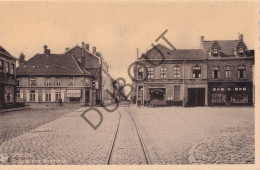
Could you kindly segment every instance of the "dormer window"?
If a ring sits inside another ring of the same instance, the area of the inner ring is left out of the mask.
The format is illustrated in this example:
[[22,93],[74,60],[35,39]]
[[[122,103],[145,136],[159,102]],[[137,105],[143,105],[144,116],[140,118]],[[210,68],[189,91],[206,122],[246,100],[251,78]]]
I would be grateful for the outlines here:
[[239,56],[243,56],[244,54],[244,49],[243,48],[239,48]]
[[218,56],[218,49],[214,48],[216,49],[213,49],[213,54],[214,56]]

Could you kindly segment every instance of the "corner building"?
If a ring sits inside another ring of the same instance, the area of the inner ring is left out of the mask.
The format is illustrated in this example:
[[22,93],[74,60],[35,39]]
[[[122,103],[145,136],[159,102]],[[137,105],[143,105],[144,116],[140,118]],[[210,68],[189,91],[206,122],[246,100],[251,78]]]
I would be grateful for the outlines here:
[[153,105],[165,105],[188,106],[203,106],[208,105],[207,96],[208,87],[207,82],[207,57],[205,52],[201,49],[173,49],[171,50],[160,44],[158,44],[146,53],[136,60],[135,64],[134,73],[134,77],[137,81],[134,83],[136,95],[134,97],[137,101],[139,100],[143,105],[147,102]]

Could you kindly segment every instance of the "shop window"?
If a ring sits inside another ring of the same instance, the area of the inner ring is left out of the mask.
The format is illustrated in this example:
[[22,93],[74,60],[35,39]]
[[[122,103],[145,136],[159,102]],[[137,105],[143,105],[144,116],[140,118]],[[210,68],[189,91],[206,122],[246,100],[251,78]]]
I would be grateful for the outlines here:
[[153,79],[154,77],[154,68],[150,67],[147,68],[148,72],[148,78]]
[[144,68],[142,67],[140,68],[138,68],[138,79],[143,79],[144,73]]
[[61,78],[56,78],[56,84],[57,86],[61,86]]
[[220,71],[219,67],[213,67],[212,70],[212,78],[214,79],[218,79],[219,77]]
[[245,66],[239,66],[238,69],[238,78],[245,78],[246,74]]
[[161,77],[162,78],[167,78],[167,68],[165,67],[161,67],[161,75],[160,73]]
[[238,93],[233,93],[231,97],[232,104],[233,103],[248,103],[248,94],[244,92],[236,92]]
[[56,100],[57,102],[60,98],[61,100],[61,92],[56,92]]
[[30,90],[30,101],[34,102],[35,100],[35,90]]
[[174,86],[174,100],[180,100],[180,88],[182,87],[178,86]]
[[199,66],[194,66],[193,69],[193,78],[201,78],[201,67]]
[[51,93],[47,93],[45,94],[46,98],[46,102],[50,102],[51,100]]
[[173,75],[174,73],[173,77],[176,78],[180,78],[180,67],[179,66],[175,66],[173,72],[174,70]]
[[52,83],[51,78],[46,78],[46,86],[51,86]]
[[213,94],[212,95],[212,103],[225,103],[226,101],[226,95],[223,93],[215,93]]
[[31,77],[30,80],[30,86],[36,86],[36,81],[35,77]]

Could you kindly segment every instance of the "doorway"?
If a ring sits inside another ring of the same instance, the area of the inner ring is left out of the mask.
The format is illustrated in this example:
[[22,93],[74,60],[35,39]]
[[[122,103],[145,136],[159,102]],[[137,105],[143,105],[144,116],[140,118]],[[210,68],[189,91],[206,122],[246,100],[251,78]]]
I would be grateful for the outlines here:
[[187,105],[190,106],[205,106],[205,88],[188,88],[188,100]]

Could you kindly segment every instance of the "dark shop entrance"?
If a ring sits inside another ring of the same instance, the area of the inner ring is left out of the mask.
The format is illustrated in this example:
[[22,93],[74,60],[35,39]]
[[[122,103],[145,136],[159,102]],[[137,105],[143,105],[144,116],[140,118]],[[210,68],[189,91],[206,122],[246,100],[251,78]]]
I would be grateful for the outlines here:
[[205,106],[205,88],[188,88],[188,99],[187,106]]

